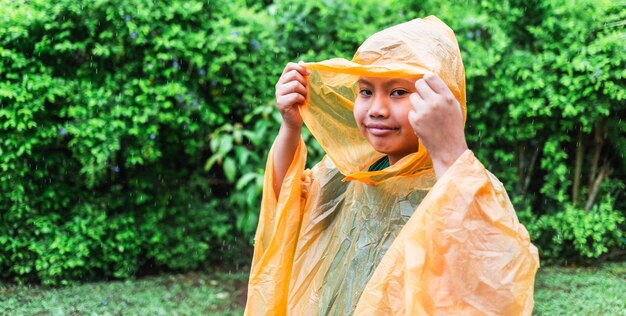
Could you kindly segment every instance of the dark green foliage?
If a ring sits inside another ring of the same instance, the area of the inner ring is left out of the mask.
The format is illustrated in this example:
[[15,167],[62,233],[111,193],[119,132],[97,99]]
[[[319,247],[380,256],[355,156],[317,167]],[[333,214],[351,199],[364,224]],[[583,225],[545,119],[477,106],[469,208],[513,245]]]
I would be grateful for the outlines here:
[[[259,19],[254,9],[246,9],[242,3],[190,1],[59,1],[4,2],[0,29],[1,61],[0,114],[3,139],[0,148],[1,179],[0,268],[3,277],[18,280],[34,278],[50,283],[99,275],[126,277],[135,273],[142,263],[177,269],[191,269],[210,259],[218,260],[224,243],[234,243],[233,223],[239,214],[225,194],[235,177],[225,178],[220,170],[203,170],[204,162],[212,155],[211,134],[233,119],[241,117],[269,96],[270,78],[256,74],[269,72],[274,49],[266,20]],[[222,164],[227,175],[229,162],[228,158]]]
[[[469,137],[477,144],[476,151],[505,184],[517,202],[518,209],[531,208],[538,226],[528,228],[535,231],[536,242],[544,259],[560,262],[582,258],[593,259],[625,245],[622,232],[626,202],[622,194],[626,181],[626,170],[624,166],[624,130],[626,123],[620,119],[626,115],[625,47],[624,6],[595,1],[541,1],[534,8],[525,2],[515,6],[519,9],[529,9],[530,18],[513,21],[510,25],[500,24],[502,28],[512,28],[508,33],[511,43],[505,50],[501,60],[487,74],[492,80],[484,81],[471,92],[474,98],[480,98],[484,111],[473,112],[470,118]],[[517,12],[515,7],[502,12],[499,8],[486,6],[486,10],[497,16]]]
[[[236,255],[237,262],[248,262],[248,251],[256,225],[266,156],[281,122],[274,105],[274,85],[287,61],[312,61],[335,57],[350,58],[361,42],[373,32],[408,19],[435,14],[456,31],[466,66],[468,94],[467,138],[476,154],[504,183],[545,260],[591,260],[623,247],[626,174],[626,106],[625,5],[599,1],[474,1],[452,4],[439,1],[302,1],[102,0],[18,1],[0,0],[0,191],[0,276],[5,279],[53,284],[104,276],[123,279],[150,265],[160,269],[190,269]],[[308,132],[304,131],[311,165],[323,154]]]

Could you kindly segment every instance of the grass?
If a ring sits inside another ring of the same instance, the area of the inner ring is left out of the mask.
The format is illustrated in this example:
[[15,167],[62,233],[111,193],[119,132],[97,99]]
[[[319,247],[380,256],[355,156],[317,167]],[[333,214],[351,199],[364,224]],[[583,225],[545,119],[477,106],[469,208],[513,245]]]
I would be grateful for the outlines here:
[[[247,280],[247,271],[233,273],[225,272],[188,273],[184,274],[152,276],[137,280],[90,283],[59,288],[51,288],[35,286],[0,285],[0,314],[5,315],[242,315],[245,302],[245,291]],[[626,262],[622,262],[587,268],[559,267],[544,267],[538,273],[535,292],[535,315],[626,315]]]
[[192,273],[154,276],[136,280],[90,283],[59,288],[51,288],[35,286],[0,285],[0,315],[151,315],[242,315],[245,302],[245,290],[247,283],[247,272],[232,273],[218,272],[216,273]]
[[599,267],[576,268],[572,267],[550,267],[542,268],[536,277],[535,292],[535,315],[626,315],[626,262],[605,264]]

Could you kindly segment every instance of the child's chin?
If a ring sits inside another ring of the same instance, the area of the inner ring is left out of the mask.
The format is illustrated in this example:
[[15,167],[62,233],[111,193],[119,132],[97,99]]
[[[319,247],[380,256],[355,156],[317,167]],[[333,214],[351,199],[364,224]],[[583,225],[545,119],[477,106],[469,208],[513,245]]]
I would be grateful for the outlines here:
[[387,154],[387,155],[391,152],[389,148],[386,146],[378,145],[371,142],[370,143],[374,149],[375,150],[380,153]]

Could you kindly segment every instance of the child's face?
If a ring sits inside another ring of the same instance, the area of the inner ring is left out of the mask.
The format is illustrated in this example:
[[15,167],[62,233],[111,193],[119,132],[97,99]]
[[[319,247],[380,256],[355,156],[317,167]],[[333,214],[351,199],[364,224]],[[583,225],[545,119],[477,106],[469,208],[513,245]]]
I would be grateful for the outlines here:
[[359,81],[359,93],[355,101],[354,112],[355,119],[362,134],[377,151],[388,155],[392,165],[403,157],[418,150],[419,141],[412,127],[409,122],[408,115],[412,108],[409,98],[410,94],[416,92],[415,84],[416,79],[361,77]]

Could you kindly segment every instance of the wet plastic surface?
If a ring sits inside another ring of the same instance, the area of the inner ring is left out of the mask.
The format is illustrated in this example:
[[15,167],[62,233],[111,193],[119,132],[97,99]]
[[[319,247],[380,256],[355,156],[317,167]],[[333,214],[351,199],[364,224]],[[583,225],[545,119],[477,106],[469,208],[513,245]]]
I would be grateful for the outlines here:
[[356,81],[359,76],[420,77],[429,70],[438,73],[456,96],[465,113],[465,76],[457,42],[451,30],[434,16],[401,24],[375,34],[361,46],[352,61],[338,59],[304,64],[312,73],[309,79],[309,101],[300,109],[305,123],[327,153],[326,157],[311,170],[305,170],[306,148],[302,140],[276,200],[273,190],[273,149],[268,156],[261,213],[256,235],[246,311],[247,315],[528,315],[532,313],[534,277],[539,264],[537,250],[531,243],[526,229],[519,223],[503,185],[467,150],[437,182],[430,158],[423,147],[385,170],[369,172],[367,167],[381,157],[360,134],[351,111],[356,94]]

